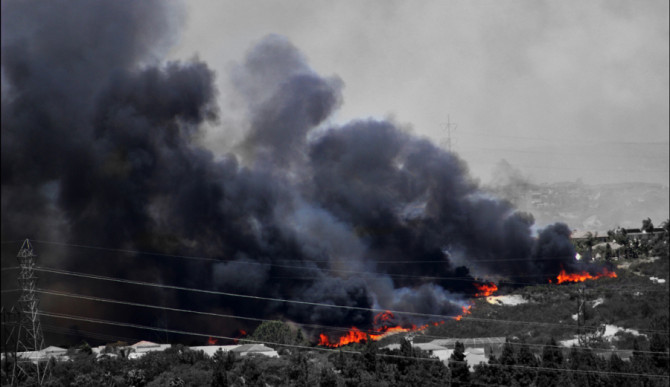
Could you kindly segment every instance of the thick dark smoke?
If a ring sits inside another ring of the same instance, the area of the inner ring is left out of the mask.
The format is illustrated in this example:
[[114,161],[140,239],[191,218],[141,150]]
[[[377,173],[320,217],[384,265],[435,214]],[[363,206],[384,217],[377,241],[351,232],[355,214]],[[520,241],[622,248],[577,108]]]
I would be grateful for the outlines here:
[[[201,61],[167,62],[160,59],[173,39],[179,13],[163,1],[67,2],[23,2],[2,2],[2,240],[16,240],[27,236],[40,240],[213,258],[221,262],[188,260],[139,254],[119,260],[111,254],[82,256],[75,247],[60,253],[54,266],[92,273],[248,294],[347,306],[384,308],[454,316],[474,290],[474,276],[522,282],[542,282],[575,264],[567,226],[559,224],[544,229],[537,238],[532,235],[533,216],[515,211],[510,204],[485,195],[468,175],[467,166],[458,156],[398,128],[393,122],[366,119],[335,127],[324,124],[341,103],[342,80],[319,76],[295,47],[283,37],[269,36],[261,40],[232,74],[237,93],[247,101],[248,134],[233,154],[217,155],[200,144],[202,124],[216,124],[218,114],[213,70]],[[60,289],[199,310],[223,310],[245,316],[289,319],[301,323],[370,326],[373,314],[362,310],[204,297],[187,293],[150,291],[93,281],[57,279]],[[172,329],[189,320],[191,329],[226,334],[243,322],[198,321],[174,315],[168,323]],[[168,324],[150,312],[133,311],[134,322],[155,325]],[[43,308],[56,311],[63,303],[43,301]],[[100,305],[88,313],[111,317]]]

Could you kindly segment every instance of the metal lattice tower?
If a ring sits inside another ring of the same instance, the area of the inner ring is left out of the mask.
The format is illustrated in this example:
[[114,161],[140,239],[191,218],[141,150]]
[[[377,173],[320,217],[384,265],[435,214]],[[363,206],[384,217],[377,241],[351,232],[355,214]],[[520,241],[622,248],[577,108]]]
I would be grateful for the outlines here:
[[[18,277],[18,283],[21,289],[21,294],[17,301],[17,309],[19,314],[16,341],[16,352],[17,356],[14,366],[12,384],[18,383],[21,378],[28,375],[28,368],[33,366],[33,362],[22,360],[19,354],[31,351],[41,351],[44,347],[44,338],[40,321],[38,308],[39,300],[37,293],[37,278],[35,270],[37,255],[34,254],[32,245],[27,238],[23,243],[17,257],[20,269]],[[43,385],[48,374],[48,363],[38,361],[36,365],[36,381],[38,385]]]
[[18,308],[21,314],[19,323],[22,335],[19,338],[19,349],[25,351],[38,351],[44,348],[44,340],[40,321],[38,308],[39,300],[36,291],[37,278],[34,271],[37,256],[34,254],[32,245],[27,238],[23,244],[17,256],[20,268],[18,279],[18,283],[21,289],[21,294],[18,300]]

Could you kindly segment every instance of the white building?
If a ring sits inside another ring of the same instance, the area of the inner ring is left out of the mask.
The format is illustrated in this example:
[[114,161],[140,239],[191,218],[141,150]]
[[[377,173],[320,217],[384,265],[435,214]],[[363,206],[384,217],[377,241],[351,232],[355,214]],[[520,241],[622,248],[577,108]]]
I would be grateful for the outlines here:
[[413,348],[418,348],[428,353],[433,356],[438,358],[447,365],[448,360],[453,352],[453,349],[450,349],[443,346],[437,345],[431,342],[425,343],[412,344]]
[[[418,348],[441,360],[447,366],[449,359],[453,353],[456,341],[464,344],[465,350],[464,349],[465,358],[471,371],[473,371],[473,367],[481,363],[488,363],[488,360],[492,354],[500,355],[502,351],[502,347],[506,339],[503,337],[491,337],[487,338],[460,338],[438,339],[425,343],[412,343],[412,348]],[[400,349],[400,344],[390,344],[384,348],[395,350]]]
[[[16,354],[19,359],[25,361],[30,361],[36,364],[41,361],[47,361],[53,357],[56,361],[66,361],[70,358],[66,355],[67,349],[62,348],[53,346],[49,346],[39,351],[35,351],[17,352]],[[2,360],[6,359],[4,352],[2,355]]]
[[136,359],[141,357],[145,355],[150,352],[159,351],[163,351],[171,347],[171,344],[159,344],[143,340],[134,344],[130,346],[130,352],[128,355],[128,359]]
[[240,356],[255,355],[262,355],[270,357],[277,357],[279,356],[276,350],[273,349],[262,344],[244,344],[246,345],[241,345],[236,348],[232,349],[232,352]]

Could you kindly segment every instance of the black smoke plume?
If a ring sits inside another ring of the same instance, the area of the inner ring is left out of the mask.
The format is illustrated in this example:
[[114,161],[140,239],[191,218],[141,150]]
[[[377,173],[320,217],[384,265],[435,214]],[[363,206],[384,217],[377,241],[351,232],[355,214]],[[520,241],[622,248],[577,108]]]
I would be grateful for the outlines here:
[[[38,240],[166,254],[215,258],[214,262],[137,253],[123,253],[35,243],[45,265],[96,274],[246,294],[364,308],[379,308],[456,316],[465,300],[474,293],[475,276],[521,282],[542,282],[573,265],[574,253],[565,224],[547,227],[537,238],[532,235],[533,216],[515,211],[509,203],[487,196],[469,176],[465,163],[457,156],[398,128],[393,122],[365,119],[338,126],[324,124],[342,102],[342,80],[317,74],[290,41],[274,35],[262,39],[232,73],[234,91],[247,102],[248,134],[232,153],[220,154],[202,145],[202,124],[216,126],[219,115],[214,71],[199,59],[169,63],[162,58],[173,41],[180,17],[179,9],[161,1],[68,2],[2,1],[2,240],[17,240],[27,236]],[[288,319],[300,323],[366,327],[373,322],[369,311],[206,296],[43,274],[41,287],[196,310],[225,311],[239,316]],[[105,305],[83,305],[53,297],[43,297],[43,309],[81,315],[225,335],[249,322],[195,317]],[[16,253],[3,245],[3,266]],[[50,320],[52,324],[76,324]]]

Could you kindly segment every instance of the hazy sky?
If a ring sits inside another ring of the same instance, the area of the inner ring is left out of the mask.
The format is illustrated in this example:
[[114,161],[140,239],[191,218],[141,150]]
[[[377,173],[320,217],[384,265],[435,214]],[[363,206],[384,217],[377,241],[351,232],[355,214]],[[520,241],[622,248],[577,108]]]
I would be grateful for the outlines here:
[[216,148],[235,142],[244,125],[230,85],[230,72],[257,40],[270,33],[284,35],[302,51],[318,74],[339,76],[344,83],[344,104],[331,122],[340,124],[359,117],[391,118],[419,134],[446,144],[448,116],[455,126],[451,133],[453,148],[467,161],[474,176],[488,183],[495,165],[503,158],[537,182],[581,179],[595,183],[633,181],[668,183],[669,89],[669,52],[668,1],[449,1],[188,1],[185,5],[185,24],[171,58],[184,59],[197,55],[217,72],[222,116],[221,125],[210,129],[208,141]]

